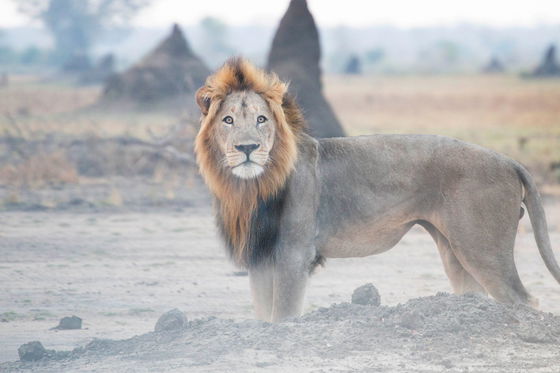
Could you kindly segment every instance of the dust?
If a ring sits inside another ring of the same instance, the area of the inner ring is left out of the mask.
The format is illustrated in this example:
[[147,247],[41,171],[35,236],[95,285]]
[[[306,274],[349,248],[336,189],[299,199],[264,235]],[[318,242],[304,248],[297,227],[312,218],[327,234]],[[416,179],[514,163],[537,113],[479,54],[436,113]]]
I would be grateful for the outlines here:
[[483,296],[472,294],[461,296],[439,293],[434,296],[417,298],[395,306],[380,306],[345,303],[336,304],[278,324],[273,324],[252,320],[236,321],[210,317],[190,321],[174,329],[148,333],[125,340],[107,340],[97,339],[73,351],[50,354],[39,362],[19,362],[0,365],[6,372],[18,372],[36,367],[45,372],[104,370],[109,368],[130,369],[136,371],[173,371],[179,369],[186,371],[248,371],[262,368],[279,371],[286,369],[301,371],[363,371],[396,370],[417,371],[487,371],[522,372],[537,370],[542,372],[555,371],[560,352],[560,317],[523,306],[508,306]]

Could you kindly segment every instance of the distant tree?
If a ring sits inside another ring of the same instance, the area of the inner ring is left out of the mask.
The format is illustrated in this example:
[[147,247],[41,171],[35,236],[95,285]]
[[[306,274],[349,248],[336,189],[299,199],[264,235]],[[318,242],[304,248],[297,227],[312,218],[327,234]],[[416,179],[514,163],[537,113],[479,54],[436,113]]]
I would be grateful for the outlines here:
[[30,46],[24,50],[20,53],[19,62],[24,65],[37,65],[44,62],[46,59],[46,54],[40,49],[35,46]]
[[227,37],[228,33],[228,25],[218,18],[212,17],[205,17],[200,22],[199,26],[202,32],[202,45],[201,49],[206,56],[211,60],[213,65],[217,62],[221,63],[226,58],[235,53],[234,49],[228,45]]
[[452,41],[446,40],[441,40],[436,45],[437,52],[442,60],[442,62],[448,65],[452,65],[456,63],[459,59],[461,51],[460,46],[456,43]]
[[460,65],[461,61],[465,54],[465,52],[461,44],[450,40],[440,40],[419,51],[418,54],[418,59],[424,71],[437,72],[437,73],[453,71],[457,69]]
[[91,49],[101,32],[116,26],[124,25],[143,7],[149,4],[150,0],[15,0],[21,13],[33,19],[37,19],[42,22],[52,35],[54,40],[55,57],[59,63],[63,64],[76,56],[88,56]]
[[17,54],[12,48],[8,47],[0,46],[0,65],[9,65],[14,63],[17,62]]
[[384,58],[385,54],[384,49],[380,48],[375,48],[370,50],[366,51],[365,56],[367,62],[371,64],[375,64],[379,62]]

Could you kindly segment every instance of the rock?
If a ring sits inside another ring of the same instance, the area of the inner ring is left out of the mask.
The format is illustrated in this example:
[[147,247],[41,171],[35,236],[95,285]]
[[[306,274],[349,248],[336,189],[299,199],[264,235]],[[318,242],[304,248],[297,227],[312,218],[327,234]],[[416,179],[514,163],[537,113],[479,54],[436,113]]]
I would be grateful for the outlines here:
[[183,328],[188,321],[186,317],[183,312],[178,309],[173,309],[163,314],[158,320],[156,324],[154,329],[156,332],[165,331],[177,330]]
[[65,317],[61,319],[58,326],[53,329],[64,330],[81,329],[82,325],[82,319],[74,315],[70,317]]
[[321,71],[319,66],[321,54],[318,31],[313,18],[307,6],[306,0],[292,0],[285,14],[281,20],[273,40],[268,59],[267,68],[277,73],[281,79],[290,82],[289,90],[296,98],[297,103],[302,107],[311,135],[317,137],[337,137],[345,135],[341,125],[322,92]]
[[356,288],[353,293],[351,301],[353,304],[380,306],[380,295],[378,291],[374,285],[369,283]]
[[18,354],[21,361],[36,361],[41,359],[47,355],[47,351],[39,341],[33,341],[22,345],[18,349]]

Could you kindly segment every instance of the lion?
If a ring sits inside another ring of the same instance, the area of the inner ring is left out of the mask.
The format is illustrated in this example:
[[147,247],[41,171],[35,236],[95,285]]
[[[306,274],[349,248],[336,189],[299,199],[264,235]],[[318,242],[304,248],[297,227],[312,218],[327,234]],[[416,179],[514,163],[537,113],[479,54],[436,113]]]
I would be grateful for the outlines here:
[[275,322],[301,314],[307,282],[314,268],[328,258],[364,257],[390,250],[416,223],[425,228],[436,242],[445,270],[455,293],[478,292],[490,295],[502,303],[538,305],[538,301],[528,293],[520,279],[515,265],[513,248],[519,220],[523,214],[523,203],[528,211],[539,251],[549,271],[560,283],[560,270],[551,248],[545,215],[537,188],[528,171],[516,161],[482,147],[446,137],[433,135],[379,135],[323,139],[307,136],[304,118],[294,99],[287,92],[287,85],[274,74],[258,69],[245,59],[229,59],[197,92],[196,99],[201,111],[201,126],[195,141],[195,152],[201,174],[215,198],[217,225],[233,262],[248,270],[255,313],[258,319]]

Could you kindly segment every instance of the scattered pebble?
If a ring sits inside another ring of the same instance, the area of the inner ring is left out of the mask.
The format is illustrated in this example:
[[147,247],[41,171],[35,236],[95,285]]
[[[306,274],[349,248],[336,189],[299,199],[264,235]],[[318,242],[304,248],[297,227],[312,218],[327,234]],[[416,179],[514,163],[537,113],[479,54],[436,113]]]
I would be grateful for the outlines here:
[[374,285],[370,283],[361,286],[355,289],[352,295],[351,302],[354,304],[379,306],[381,303],[380,299],[380,295],[378,291]]
[[187,323],[187,319],[183,312],[178,309],[173,309],[163,314],[158,320],[156,324],[154,329],[156,332],[165,331],[178,330],[182,328]]
[[18,349],[18,354],[21,361],[36,361],[42,359],[47,353],[47,351],[39,341],[33,341],[22,345]]
[[61,319],[58,326],[53,329],[61,330],[65,330],[80,329],[82,328],[82,319],[74,315],[70,317],[65,317]]

